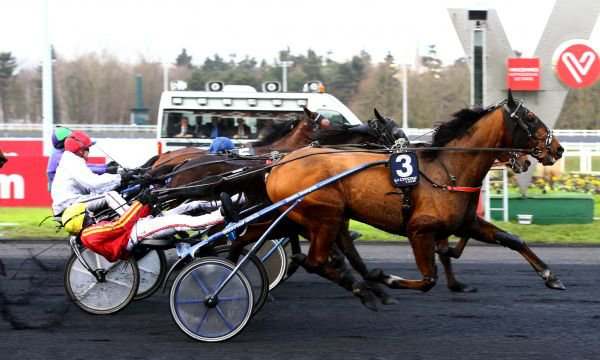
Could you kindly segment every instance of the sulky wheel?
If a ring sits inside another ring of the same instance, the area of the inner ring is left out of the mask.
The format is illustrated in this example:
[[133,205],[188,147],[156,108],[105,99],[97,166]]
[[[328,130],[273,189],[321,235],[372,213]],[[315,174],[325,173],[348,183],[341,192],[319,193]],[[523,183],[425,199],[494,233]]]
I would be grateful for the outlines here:
[[68,261],[65,269],[64,286],[70,298],[82,310],[92,314],[110,314],[118,312],[131,302],[137,292],[139,284],[139,274],[135,259],[124,261],[110,262],[102,256],[84,248],[81,255],[95,272],[97,277],[90,273],[82,264],[75,254],[72,254]]
[[242,271],[236,272],[220,293],[214,297],[214,292],[232,272],[235,266],[229,261],[221,258],[213,257],[205,257],[193,261],[182,270],[174,280],[170,293],[170,307],[173,320],[182,331],[195,340],[210,342],[217,342],[227,340],[238,334],[245,326],[252,315],[253,297],[250,283]]
[[151,249],[144,255],[137,260],[137,265],[139,270],[140,282],[138,290],[134,300],[141,300],[151,296],[159,289],[166,275],[167,267],[166,257],[163,250]]
[[256,254],[263,264],[267,273],[269,281],[269,291],[275,288],[282,280],[286,275],[288,264],[288,260],[286,252],[283,246],[279,242],[279,240],[268,240],[261,247]]
[[[252,287],[254,303],[253,304],[253,315],[262,309],[267,299],[269,290],[269,283],[268,274],[263,264],[257,256],[253,254],[242,267],[241,270],[249,281]],[[225,245],[215,247],[214,252],[215,255],[222,258],[227,258],[230,251],[230,246]],[[243,249],[242,254],[238,260],[240,260],[249,252],[245,249]]]

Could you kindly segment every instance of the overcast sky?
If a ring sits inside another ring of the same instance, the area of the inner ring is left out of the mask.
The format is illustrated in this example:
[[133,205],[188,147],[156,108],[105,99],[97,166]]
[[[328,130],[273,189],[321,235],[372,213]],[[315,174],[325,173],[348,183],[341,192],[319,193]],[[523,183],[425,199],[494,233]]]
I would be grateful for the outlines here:
[[[172,62],[182,48],[186,48],[196,64],[216,53],[229,59],[229,54],[236,54],[238,60],[248,55],[271,62],[277,55],[277,51],[289,46],[294,53],[304,52],[310,47],[323,56],[331,51],[330,58],[343,61],[365,49],[378,62],[389,51],[398,59],[408,56],[414,57],[415,49],[436,43],[443,61],[450,62],[464,54],[447,12],[447,8],[496,8],[513,48],[523,51],[525,56],[532,55],[555,1],[550,0],[497,0],[479,1],[457,0],[444,1],[338,0],[147,0],[143,1],[127,0],[47,0],[49,4],[50,35],[57,52],[68,58],[93,51],[100,52],[105,50],[127,61],[136,61],[141,56],[151,60]],[[0,0],[0,51],[12,51],[23,66],[40,62],[43,40],[43,0]],[[592,35],[592,43],[598,46],[600,42],[600,28],[597,24]]]

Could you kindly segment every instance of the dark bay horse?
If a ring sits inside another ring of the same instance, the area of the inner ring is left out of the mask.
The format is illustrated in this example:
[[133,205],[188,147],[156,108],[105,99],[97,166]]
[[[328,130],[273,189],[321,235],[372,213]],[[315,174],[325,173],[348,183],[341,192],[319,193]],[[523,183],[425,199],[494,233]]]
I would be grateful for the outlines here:
[[[308,271],[317,273],[352,291],[364,301],[372,301],[373,297],[365,283],[356,281],[350,273],[338,271],[329,261],[329,251],[335,241],[350,261],[356,261],[358,255],[352,243],[342,236],[350,217],[383,230],[408,237],[419,269],[423,276],[422,280],[409,280],[377,270],[367,273],[365,264],[354,264],[364,278],[382,283],[393,288],[408,288],[426,291],[435,286],[437,275],[434,260],[437,243],[451,235],[474,238],[484,242],[503,245],[520,253],[543,279],[549,288],[565,289],[561,282],[521,239],[475,216],[477,194],[455,191],[449,186],[479,187],[482,181],[498,154],[494,151],[468,151],[469,148],[521,148],[532,149],[532,155],[546,165],[552,164],[562,154],[562,147],[539,118],[519,103],[515,102],[509,92],[508,101],[483,111],[463,110],[455,114],[455,118],[437,128],[432,147],[461,148],[467,151],[431,151],[418,153],[421,178],[411,194],[412,209],[408,217],[403,216],[401,196],[391,184],[389,170],[383,167],[375,167],[356,174],[309,195],[287,216],[294,222],[302,226],[304,235],[311,241],[309,256],[296,258]],[[270,200],[275,202],[345,170],[368,162],[386,160],[390,155],[369,153],[345,153],[345,151],[303,148],[285,157],[283,161],[296,159],[272,170],[267,180],[267,190]]]
[[[252,145],[252,152],[258,155],[267,153],[271,151],[289,151],[309,144],[313,141],[312,136],[318,130],[329,127],[330,123],[328,119],[315,112],[303,107],[304,115],[295,121],[289,122],[282,122],[271,127],[263,136],[263,138]],[[141,167],[151,167],[153,174],[166,172],[188,160],[198,158],[209,154],[207,150],[194,147],[188,147],[167,152],[152,158]]]

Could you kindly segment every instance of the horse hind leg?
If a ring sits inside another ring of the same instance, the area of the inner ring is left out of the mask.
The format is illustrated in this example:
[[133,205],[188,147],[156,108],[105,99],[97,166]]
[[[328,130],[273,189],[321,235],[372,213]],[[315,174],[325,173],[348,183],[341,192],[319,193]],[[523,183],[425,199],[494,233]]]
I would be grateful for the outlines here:
[[480,218],[478,218],[471,228],[471,235],[474,239],[489,243],[499,244],[517,252],[522,255],[537,273],[544,281],[546,286],[551,289],[562,290],[567,290],[561,281],[550,269],[529,247],[524,241],[517,236],[504,231],[490,223]]
[[[386,293],[382,287],[376,282],[369,280],[368,277],[369,271],[357,250],[354,244],[352,237],[348,231],[346,226],[339,233],[337,241],[339,247],[351,265],[361,276],[364,280],[366,285],[380,300],[385,305],[395,304],[398,303],[393,297]],[[336,246],[332,249],[335,250]]]
[[336,261],[335,263],[330,261],[331,239],[334,239],[338,228],[330,225],[323,225],[317,229],[309,232],[311,243],[308,256],[301,254],[297,254],[292,257],[293,260],[303,266],[307,272],[317,274],[336,283],[347,290],[350,291],[361,300],[362,304],[371,310],[378,311],[376,298],[373,292],[361,282],[357,281],[351,271],[347,269],[343,261],[342,262]]

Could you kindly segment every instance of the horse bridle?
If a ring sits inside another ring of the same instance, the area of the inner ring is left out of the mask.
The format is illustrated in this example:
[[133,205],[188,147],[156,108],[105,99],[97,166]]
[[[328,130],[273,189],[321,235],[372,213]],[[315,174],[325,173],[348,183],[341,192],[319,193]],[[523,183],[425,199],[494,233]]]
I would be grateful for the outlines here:
[[368,121],[369,127],[374,130],[375,136],[382,139],[384,144],[390,146],[394,144],[397,140],[391,132],[389,128],[385,125],[381,126],[377,120],[373,119]]
[[[517,105],[513,112],[509,107],[507,100],[502,104],[510,119],[515,121],[519,128],[525,131],[528,139],[538,140],[542,140],[540,138],[536,137],[534,133],[537,128],[533,129],[528,125],[528,121],[523,120],[522,116],[525,115],[530,117],[534,115],[536,119],[546,131],[546,135],[544,142],[545,149],[550,152],[553,135],[553,131],[547,127],[545,123],[539,119],[536,115],[522,105],[524,104],[520,101],[517,101]],[[536,146],[532,148],[530,154],[537,159],[541,155],[543,150]],[[510,152],[511,163],[518,158],[518,154]],[[517,128],[516,126],[513,131],[512,138],[514,139],[515,131]]]
[[323,117],[324,116],[317,112],[317,116],[312,120],[313,124],[312,129],[314,131],[318,131],[320,128],[320,122]]

